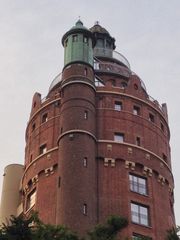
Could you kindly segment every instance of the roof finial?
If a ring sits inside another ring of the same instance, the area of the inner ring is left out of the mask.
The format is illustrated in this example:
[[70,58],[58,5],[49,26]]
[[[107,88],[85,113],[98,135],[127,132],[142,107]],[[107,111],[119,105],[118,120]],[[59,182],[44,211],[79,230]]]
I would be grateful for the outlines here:
[[83,24],[80,18],[80,16],[78,16],[78,21],[76,22],[76,26],[77,26],[80,25],[78,26],[82,25],[83,27]]
[[95,25],[99,25],[99,21],[95,21]]

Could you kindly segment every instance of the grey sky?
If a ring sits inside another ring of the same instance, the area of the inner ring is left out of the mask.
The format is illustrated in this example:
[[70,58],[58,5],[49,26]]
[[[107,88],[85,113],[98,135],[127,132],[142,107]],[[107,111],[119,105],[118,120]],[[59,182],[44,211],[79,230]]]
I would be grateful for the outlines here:
[[[32,97],[35,91],[42,93],[45,97],[49,86],[54,77],[60,72],[63,66],[63,48],[61,44],[61,37],[75,22],[80,15],[85,27],[91,27],[97,19],[116,39],[117,50],[127,57],[131,65],[131,69],[137,73],[145,83],[149,94],[161,103],[166,102],[168,106],[171,138],[172,162],[176,188],[175,187],[176,216],[177,224],[180,224],[180,191],[178,190],[180,186],[180,175],[178,171],[180,167],[180,162],[178,158],[178,151],[180,140],[180,114],[179,107],[180,99],[179,95],[180,83],[180,0],[113,0],[98,0],[94,1],[74,0],[0,0],[0,117],[0,173],[1,177],[3,173],[3,169],[7,164],[14,163],[23,163],[24,159],[24,134],[30,111]],[[2,176],[0,180],[0,186],[2,183]]]

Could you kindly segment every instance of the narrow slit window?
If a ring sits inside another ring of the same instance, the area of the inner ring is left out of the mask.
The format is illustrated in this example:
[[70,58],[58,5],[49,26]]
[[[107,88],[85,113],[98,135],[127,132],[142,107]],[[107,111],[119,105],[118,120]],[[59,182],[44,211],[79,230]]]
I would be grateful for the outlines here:
[[88,72],[86,67],[84,70],[84,74],[86,77]]
[[75,42],[79,41],[78,40],[78,36],[77,35],[73,35],[72,37],[72,41]]
[[34,122],[32,126],[32,131],[34,131],[36,127],[36,124]]
[[48,114],[46,113],[42,115],[42,123],[44,123],[48,121]]
[[162,156],[164,161],[167,162],[167,157],[163,152]]
[[162,122],[161,125],[161,129],[164,133],[164,126]]
[[136,145],[139,146],[141,145],[141,141],[140,137],[136,137]]
[[84,43],[88,43],[88,37],[84,36],[84,40],[83,38],[84,42]]
[[84,119],[86,119],[87,121],[88,117],[88,111],[86,109],[84,112]]
[[155,122],[155,118],[153,114],[149,113],[149,121],[153,122],[154,123]]
[[87,157],[84,157],[83,162],[83,166],[86,167],[87,167]]
[[86,215],[87,215],[87,204],[83,204],[83,214]]

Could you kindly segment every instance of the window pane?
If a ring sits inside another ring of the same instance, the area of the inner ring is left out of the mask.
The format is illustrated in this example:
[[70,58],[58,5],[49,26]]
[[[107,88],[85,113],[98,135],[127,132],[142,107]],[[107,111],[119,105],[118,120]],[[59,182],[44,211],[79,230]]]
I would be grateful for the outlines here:
[[122,103],[120,102],[115,102],[114,109],[117,111],[121,111],[122,109]]
[[115,133],[114,136],[114,141],[123,142],[124,140],[124,134],[119,133]]
[[131,203],[131,213],[132,221],[135,223],[137,223],[148,226],[149,224],[148,208],[140,205],[139,204]]
[[129,175],[130,185],[130,190],[136,192],[140,194],[147,195],[147,180],[144,178],[132,175],[132,174]]

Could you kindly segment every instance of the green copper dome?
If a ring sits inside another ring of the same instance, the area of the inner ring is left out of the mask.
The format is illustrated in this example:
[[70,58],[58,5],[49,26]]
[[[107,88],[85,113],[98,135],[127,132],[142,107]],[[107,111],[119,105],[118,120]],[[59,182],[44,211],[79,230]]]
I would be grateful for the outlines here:
[[69,31],[65,33],[62,39],[62,43],[64,47],[64,65],[66,66],[72,63],[76,63],[79,62],[87,64],[93,66],[93,48],[95,44],[95,38],[93,34],[90,30],[83,26],[82,20],[78,20],[75,25]]

